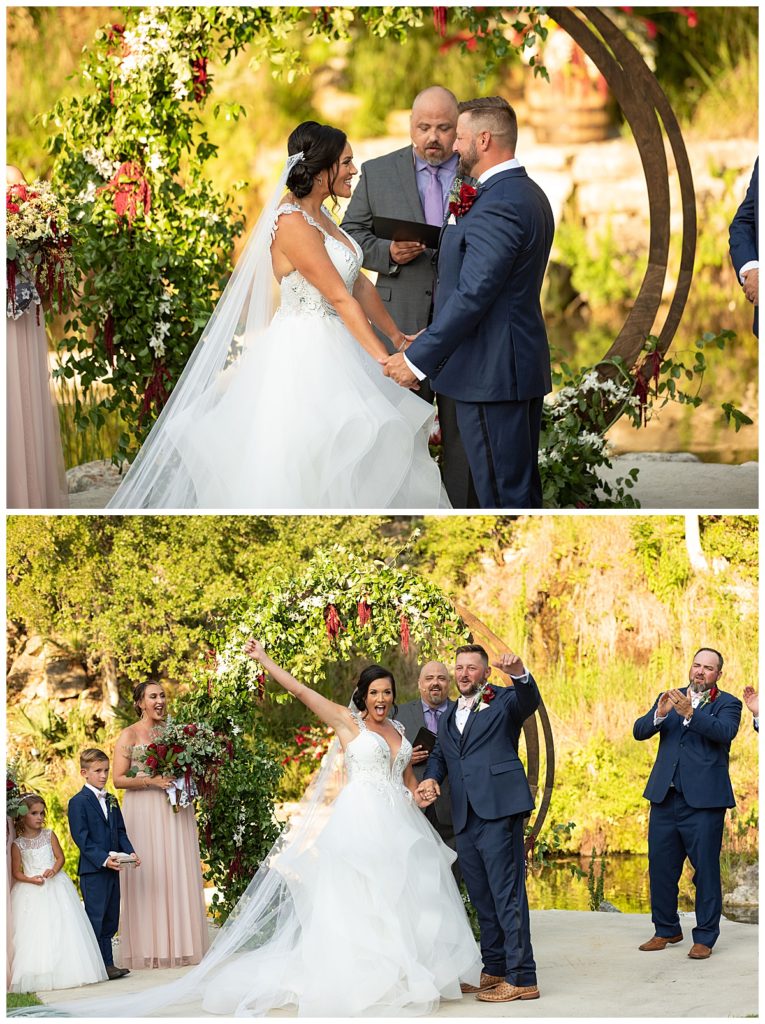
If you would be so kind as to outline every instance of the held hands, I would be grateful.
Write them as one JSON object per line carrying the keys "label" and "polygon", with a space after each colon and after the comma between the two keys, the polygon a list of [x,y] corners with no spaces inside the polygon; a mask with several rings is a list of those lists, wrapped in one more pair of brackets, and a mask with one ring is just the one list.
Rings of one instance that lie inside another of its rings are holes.
{"label": "held hands", "polygon": [[425,251],[425,245],[419,242],[405,241],[392,241],[390,245],[390,254],[393,262],[400,265],[404,265],[410,263]]}
{"label": "held hands", "polygon": [[501,654],[497,659],[492,662],[493,666],[509,676],[519,677],[525,675],[526,671],[522,659],[516,654],[511,652]]}
{"label": "held hands", "polygon": [[758,305],[759,289],[759,272],[757,267],[748,271],[744,276],[744,281],[743,288],[746,298],[755,305]]}
{"label": "held hands", "polygon": [[27,876],[27,880],[30,884],[41,886],[45,884],[46,878],[48,876],[42,875],[37,875],[35,876]]}
{"label": "held hands", "polygon": [[423,780],[418,786],[415,792],[415,801],[420,808],[425,808],[434,802],[440,794],[440,788],[438,783],[433,780]]}
{"label": "held hands", "polygon": [[414,390],[419,390],[419,383],[417,378],[407,364],[402,353],[399,352],[379,361],[383,368],[383,374],[393,380],[402,387]]}

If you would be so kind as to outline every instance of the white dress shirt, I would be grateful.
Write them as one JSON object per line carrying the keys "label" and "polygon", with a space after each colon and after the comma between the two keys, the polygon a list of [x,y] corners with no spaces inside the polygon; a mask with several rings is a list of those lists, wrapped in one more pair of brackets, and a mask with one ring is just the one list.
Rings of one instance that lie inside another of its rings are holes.
{"label": "white dress shirt", "polygon": [[106,790],[101,790],[88,783],[85,783],[86,788],[95,794],[99,801],[100,806],[106,820],[108,820],[108,811],[106,795],[107,797]]}
{"label": "white dress shirt", "polygon": [[[516,157],[495,165],[483,172],[478,179],[477,183],[478,187],[485,183],[489,178],[501,172],[522,166]],[[404,352],[403,354],[405,362],[414,375],[420,380],[425,379],[426,375],[413,364]]]}

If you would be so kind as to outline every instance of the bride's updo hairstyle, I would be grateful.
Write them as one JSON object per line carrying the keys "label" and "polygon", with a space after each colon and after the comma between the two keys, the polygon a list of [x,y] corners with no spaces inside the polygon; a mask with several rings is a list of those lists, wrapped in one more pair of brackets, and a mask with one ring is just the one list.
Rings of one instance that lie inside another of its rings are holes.
{"label": "bride's updo hairstyle", "polygon": [[337,204],[337,198],[333,190],[331,179],[347,142],[346,134],[339,129],[313,121],[306,121],[297,126],[288,139],[288,155],[292,156],[302,151],[304,157],[292,169],[285,184],[297,199],[307,196],[312,190],[315,177],[323,172],[327,171],[327,182],[332,200]]}
{"label": "bride's updo hairstyle", "polygon": [[396,701],[396,686],[394,677],[390,671],[379,665],[368,665],[361,673],[352,695],[353,704],[362,712],[366,711],[366,701],[371,684],[380,679],[390,679],[394,702],[392,708],[391,717],[395,718],[398,708]]}

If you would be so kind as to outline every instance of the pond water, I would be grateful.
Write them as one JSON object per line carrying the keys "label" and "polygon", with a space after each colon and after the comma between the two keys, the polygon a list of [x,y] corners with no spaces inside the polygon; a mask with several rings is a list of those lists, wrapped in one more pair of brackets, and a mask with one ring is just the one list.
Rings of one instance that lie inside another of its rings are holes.
{"label": "pond water", "polygon": [[[542,870],[532,870],[527,877],[527,886],[530,909],[589,910],[588,874],[590,866],[590,857],[555,858]],[[615,854],[605,856],[604,898],[625,913],[650,913],[650,895],[648,877],[648,858],[644,855]],[[679,911],[694,911],[694,891],[689,874],[684,874],[680,884]],[[748,923],[758,923],[758,907],[739,907],[724,914],[728,919]],[[585,877],[579,879],[570,871],[573,865],[585,871]],[[596,878],[599,873],[599,862],[596,858]]]}

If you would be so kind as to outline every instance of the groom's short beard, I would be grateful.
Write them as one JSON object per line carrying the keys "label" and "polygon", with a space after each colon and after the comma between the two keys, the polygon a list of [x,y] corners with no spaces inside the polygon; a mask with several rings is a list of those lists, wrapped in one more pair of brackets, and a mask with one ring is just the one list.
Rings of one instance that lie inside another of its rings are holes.
{"label": "groom's short beard", "polygon": [[460,156],[457,173],[462,177],[471,177],[473,169],[478,160],[478,155],[476,146],[472,145],[468,151]]}

